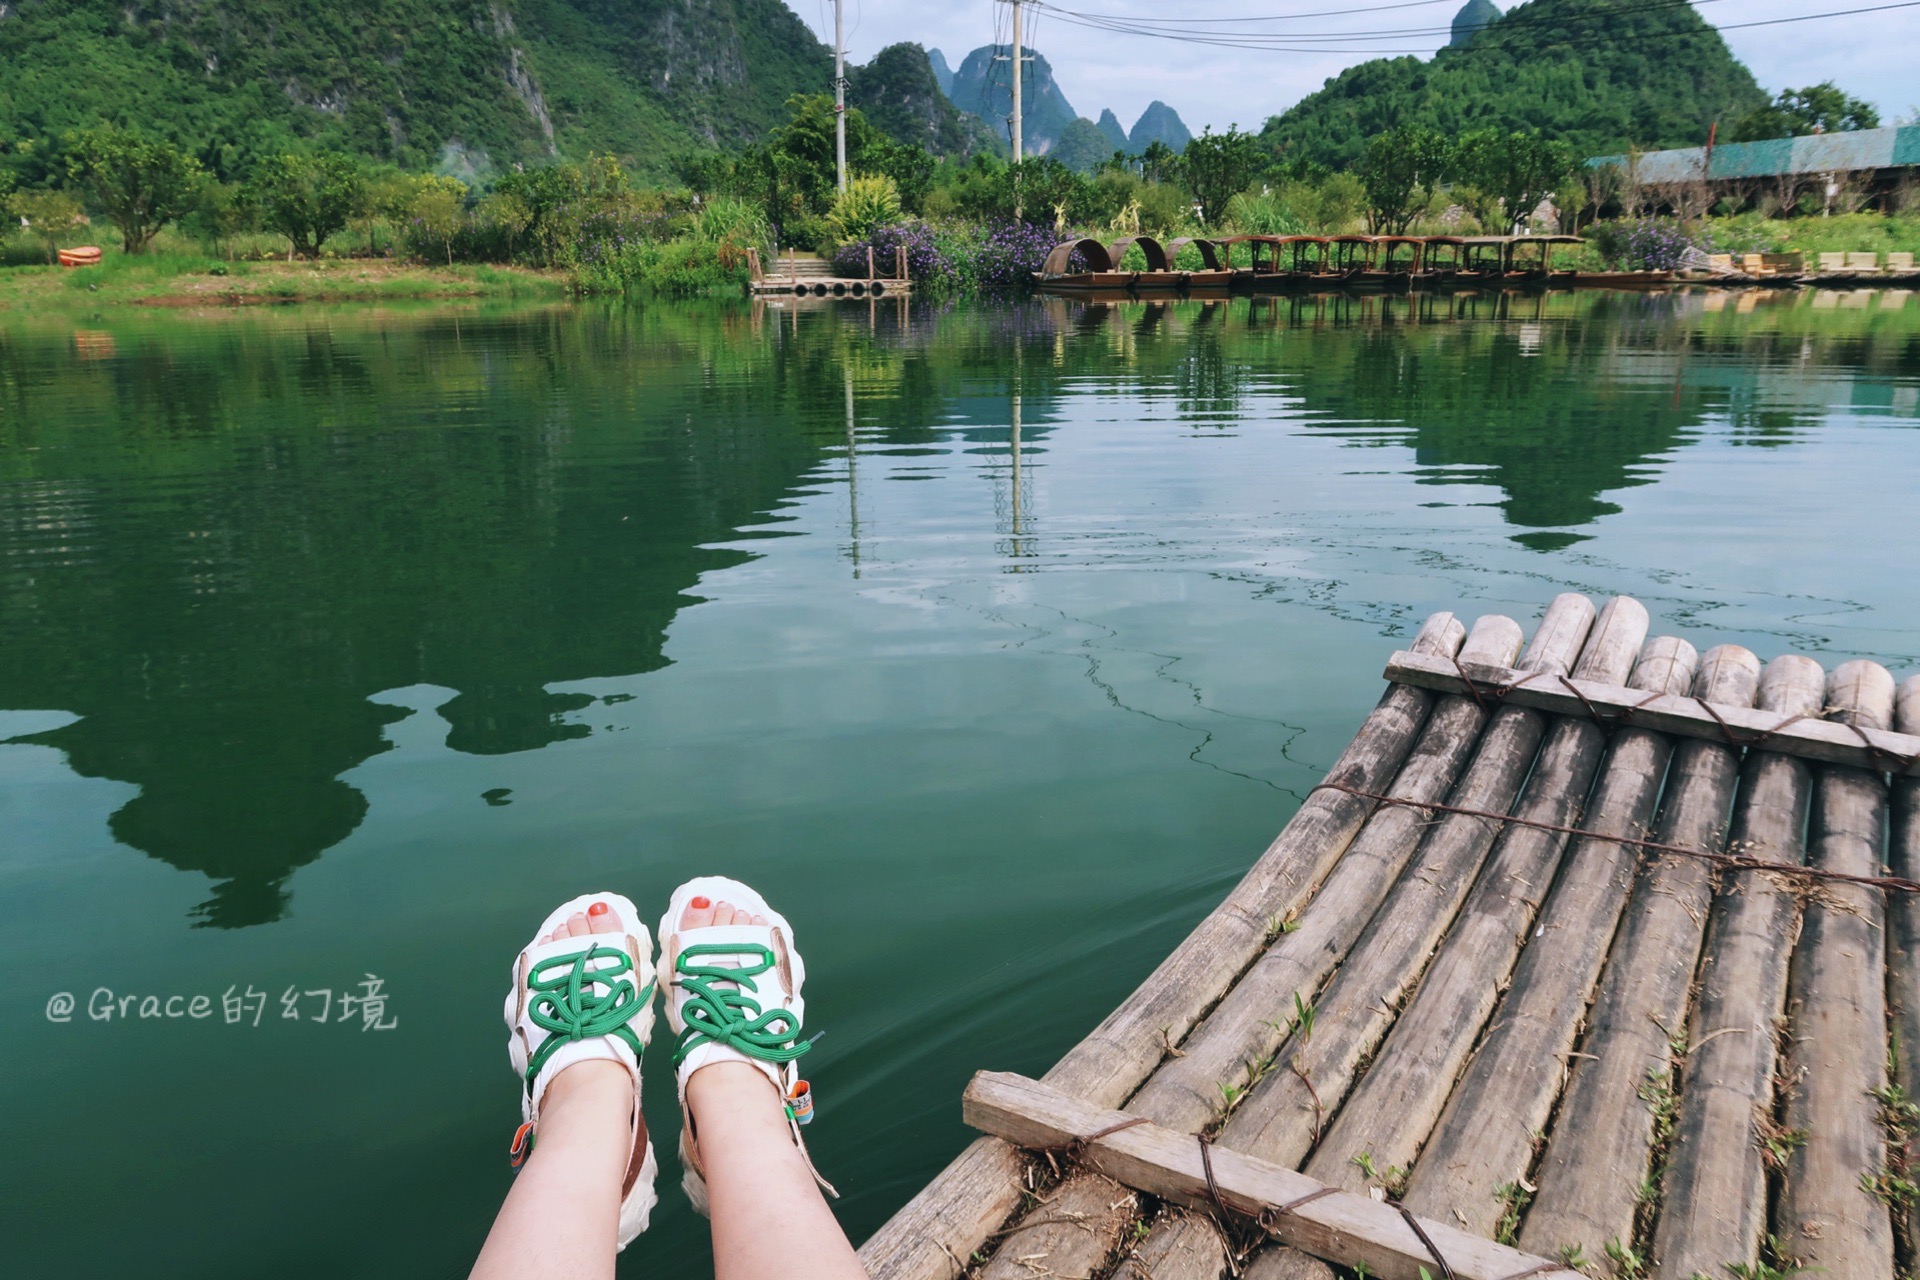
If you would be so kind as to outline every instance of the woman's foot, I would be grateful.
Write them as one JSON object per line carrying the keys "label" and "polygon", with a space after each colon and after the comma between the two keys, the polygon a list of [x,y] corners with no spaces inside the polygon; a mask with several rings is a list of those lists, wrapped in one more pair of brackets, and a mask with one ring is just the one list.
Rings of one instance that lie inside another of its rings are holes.
{"label": "woman's foot", "polygon": [[[630,900],[615,893],[582,895],[554,910],[515,959],[505,1009],[511,1062],[522,1081],[522,1124],[512,1143],[516,1167],[540,1147],[551,1147],[556,1139],[553,1129],[563,1114],[571,1120],[590,1114],[601,1132],[619,1135],[623,1157],[613,1182],[619,1198],[618,1244],[622,1247],[646,1228],[656,1197],[653,1186],[657,1166],[640,1107],[640,1060],[651,1035],[655,989],[651,936]],[[609,1101],[618,1098],[618,1110],[605,1115]]]}

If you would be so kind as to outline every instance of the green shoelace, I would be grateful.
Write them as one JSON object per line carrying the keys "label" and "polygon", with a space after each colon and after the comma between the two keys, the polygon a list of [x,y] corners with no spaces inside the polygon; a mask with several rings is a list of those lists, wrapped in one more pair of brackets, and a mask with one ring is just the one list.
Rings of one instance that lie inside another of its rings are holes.
{"label": "green shoelace", "polygon": [[[690,994],[680,1013],[686,1025],[681,1033],[673,1060],[676,1067],[703,1042],[723,1043],[752,1058],[780,1065],[796,1059],[812,1046],[806,1042],[795,1043],[801,1029],[800,1020],[788,1009],[760,1010],[756,977],[775,968],[775,957],[769,948],[753,943],[706,943],[689,946],[677,957],[675,967],[680,986]],[[704,955],[757,956],[756,960],[736,968],[688,963],[693,958]]]}
{"label": "green shoelace", "polygon": [[[628,1023],[651,999],[656,985],[650,981],[642,992],[626,974],[634,969],[632,958],[622,949],[594,944],[582,953],[549,957],[535,964],[528,975],[528,989],[531,996],[528,1013],[534,1024],[550,1032],[530,1058],[526,1074],[529,1089],[548,1059],[564,1045],[608,1034],[626,1041],[638,1059],[644,1050]],[[589,968],[596,960],[613,962]]]}

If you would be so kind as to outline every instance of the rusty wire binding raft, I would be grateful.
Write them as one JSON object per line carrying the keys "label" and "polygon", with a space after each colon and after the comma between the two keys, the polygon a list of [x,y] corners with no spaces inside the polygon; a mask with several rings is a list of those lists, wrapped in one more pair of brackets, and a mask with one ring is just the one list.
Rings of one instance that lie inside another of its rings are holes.
{"label": "rusty wire binding raft", "polygon": [[869,1240],[860,1254],[874,1280],[1079,1278],[1309,1280],[1357,1273],[1398,1280],[1610,1275],[1670,1280],[1811,1272],[1848,1280],[1890,1280],[1920,1265],[1920,1107],[1920,674],[1900,685],[1879,664],[1776,657],[1655,636],[1636,600],[1554,599],[1528,644],[1513,619],[1436,614],[1388,665],[1389,688],[1334,766],[1239,885],[1120,1007],[1038,1081],[982,1071],[963,1100],[980,1137]]}

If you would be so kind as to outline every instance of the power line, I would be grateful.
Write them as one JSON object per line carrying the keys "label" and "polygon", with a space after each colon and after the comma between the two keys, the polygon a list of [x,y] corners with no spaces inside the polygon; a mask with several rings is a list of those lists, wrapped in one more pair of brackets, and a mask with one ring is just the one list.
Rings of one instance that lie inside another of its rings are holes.
{"label": "power line", "polygon": [[[1133,18],[1061,8],[1044,0],[1029,0],[1031,4],[1048,9],[1064,20],[1116,32],[1198,43],[1230,43],[1249,42],[1249,47],[1315,44],[1329,40],[1381,40],[1453,33],[1452,26],[1288,33],[1198,31],[1190,32],[1162,26],[1162,20]],[[1619,17],[1643,12],[1675,10],[1720,0],[1651,0],[1643,4],[1615,7],[1604,12],[1555,19],[1518,12],[1465,29],[1482,32],[1498,23],[1502,33],[1576,23],[1610,22]]]}
{"label": "power line", "polygon": [[[1029,4],[1044,5],[1057,18],[1066,23],[1096,30],[1217,47],[1297,53],[1413,54],[1432,53],[1431,45],[1395,48],[1336,48],[1316,42],[1329,39],[1361,40],[1410,36],[1421,33],[1412,28],[1396,33],[1364,33],[1278,36],[1265,33],[1176,32],[1143,25],[1137,20],[1066,10],[1039,0],[1027,0]],[[1920,0],[1901,0],[1901,2],[1715,26],[1707,23],[1708,32],[1731,31],[1920,7]],[[1632,13],[1691,8],[1694,3],[1709,3],[1715,0],[1677,0],[1596,14],[1583,20],[1598,21]],[[1489,31],[1495,38],[1521,35],[1548,24],[1538,21],[1516,24],[1511,20],[1476,25],[1472,30]],[[1610,42],[1614,37],[1605,32],[1595,36],[1565,36],[1552,41],[1556,46],[1578,46]],[[1493,41],[1476,41],[1464,47],[1469,50],[1486,50],[1501,47]],[[1438,35],[1451,29],[1433,27],[1425,33]]]}

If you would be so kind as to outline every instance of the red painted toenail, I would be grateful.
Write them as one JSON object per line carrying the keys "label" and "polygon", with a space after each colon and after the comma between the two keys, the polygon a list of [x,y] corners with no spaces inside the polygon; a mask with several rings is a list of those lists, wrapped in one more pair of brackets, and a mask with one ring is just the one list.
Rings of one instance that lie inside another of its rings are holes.
{"label": "red painted toenail", "polygon": [[712,906],[711,900],[704,896],[696,896],[690,900],[690,905],[693,909],[700,910],[705,910]]}
{"label": "red painted toenail", "polygon": [[609,909],[608,905],[603,902],[594,902],[588,909],[587,915],[592,916],[598,916],[606,914]]}

